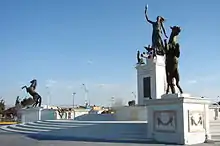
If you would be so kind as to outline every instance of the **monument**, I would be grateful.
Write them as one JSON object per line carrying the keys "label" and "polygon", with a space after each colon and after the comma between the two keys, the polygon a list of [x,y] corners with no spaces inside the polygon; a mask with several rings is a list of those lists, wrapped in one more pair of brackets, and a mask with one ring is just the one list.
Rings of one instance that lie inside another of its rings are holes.
{"label": "monument", "polygon": [[[138,103],[138,105],[143,105],[147,106],[147,111],[148,131],[147,138],[157,141],[165,143],[186,144],[196,144],[203,143],[211,138],[209,131],[209,104],[211,102],[203,98],[192,97],[189,95],[183,93],[182,89],[179,84],[180,78],[178,67],[178,60],[180,56],[180,46],[178,42],[177,43],[177,38],[181,31],[181,27],[177,26],[170,27],[172,31],[169,38],[169,41],[167,42],[167,37],[165,29],[163,23],[165,19],[159,15],[156,22],[149,20],[147,13],[148,8],[146,5],[145,10],[145,15],[147,22],[153,25],[152,42],[152,46],[145,47],[146,51],[139,56],[146,59],[145,64],[138,61],[136,66],[137,72]],[[163,43],[162,34],[162,30],[166,38]],[[178,89],[179,93],[176,92],[175,85]],[[171,94],[169,92],[171,88]]]}
{"label": "monument", "polygon": [[[152,24],[153,29],[152,38],[152,46],[144,47],[147,52],[143,52],[140,56],[140,51],[138,51],[137,56],[137,63],[136,67],[137,71],[137,84],[138,102],[137,100],[138,105],[145,105],[148,99],[160,99],[164,93],[168,94],[170,88],[172,93],[176,93],[179,89],[179,93],[183,93],[182,89],[179,84],[180,79],[179,75],[178,66],[178,59],[180,56],[179,44],[177,42],[177,38],[181,30],[181,28],[177,26],[171,27],[172,32],[169,38],[169,44],[166,40],[168,38],[163,24],[166,20],[161,16],[157,16],[156,22],[150,21],[147,14],[148,6],[145,6],[145,17],[148,23]],[[166,38],[163,43],[162,30]],[[143,58],[147,59],[144,64]],[[175,80],[176,85],[177,86],[173,85]]]}
{"label": "monument", "polygon": [[[44,109],[41,107],[42,97],[35,91],[36,89],[37,84],[37,80],[36,79],[32,79],[34,80],[30,81],[31,85],[29,87],[25,86],[22,87],[22,89],[26,89],[26,91],[33,97],[31,98],[25,99],[23,100],[23,104],[26,105],[32,105],[32,107],[29,107],[23,108],[18,111],[18,115],[20,115],[20,117],[19,121],[22,123],[28,122],[32,122],[40,120],[52,120],[56,119],[55,114],[55,110],[51,109]],[[26,104],[24,104],[25,101]],[[37,106],[38,104],[38,108]]]}

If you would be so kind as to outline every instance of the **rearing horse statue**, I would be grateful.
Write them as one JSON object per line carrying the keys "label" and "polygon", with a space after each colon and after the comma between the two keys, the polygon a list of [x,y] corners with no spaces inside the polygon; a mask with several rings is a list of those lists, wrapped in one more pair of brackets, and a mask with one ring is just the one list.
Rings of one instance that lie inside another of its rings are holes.
{"label": "rearing horse statue", "polygon": [[178,42],[177,44],[177,37],[181,31],[181,28],[177,26],[170,27],[172,30],[168,44],[166,40],[164,40],[165,44],[165,49],[164,47],[166,58],[165,62],[166,66],[165,65],[166,70],[167,88],[166,93],[167,95],[169,91],[169,87],[170,87],[173,94],[175,93],[175,90],[173,80],[174,78],[176,81],[176,85],[182,95],[183,92],[179,84],[180,79],[179,75],[178,66],[178,59],[180,56],[180,47]]}
{"label": "rearing horse statue", "polygon": [[31,85],[29,87],[25,86],[22,87],[23,90],[25,87],[26,91],[27,92],[33,97],[34,102],[32,106],[35,107],[38,105],[38,107],[41,107],[42,97],[35,91],[37,84],[37,80],[36,79],[32,79],[34,80],[30,81]]}

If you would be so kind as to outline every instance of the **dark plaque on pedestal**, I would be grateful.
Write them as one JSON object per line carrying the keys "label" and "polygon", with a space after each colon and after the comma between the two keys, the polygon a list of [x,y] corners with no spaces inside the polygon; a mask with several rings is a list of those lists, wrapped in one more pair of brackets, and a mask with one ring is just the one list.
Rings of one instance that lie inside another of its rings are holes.
{"label": "dark plaque on pedestal", "polygon": [[143,78],[143,86],[144,98],[150,98],[151,100],[151,78],[150,77],[147,77]]}

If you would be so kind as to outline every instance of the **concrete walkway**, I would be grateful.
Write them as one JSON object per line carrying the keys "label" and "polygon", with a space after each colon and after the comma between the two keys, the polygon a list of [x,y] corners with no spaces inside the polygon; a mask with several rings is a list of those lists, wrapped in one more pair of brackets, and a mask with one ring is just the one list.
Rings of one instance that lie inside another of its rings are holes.
{"label": "concrete walkway", "polygon": [[[69,146],[75,144],[78,146],[87,146],[85,145],[94,146],[100,145],[119,146],[139,146],[143,145],[148,146],[165,146],[165,144],[157,143],[151,141],[146,139],[147,135],[147,123],[142,121],[84,121],[62,120],[49,120],[45,121],[40,121],[29,123],[22,125],[18,125],[6,126],[0,127],[0,129],[5,129],[0,131],[0,140],[1,146],[22,146],[26,145],[37,146]],[[200,144],[194,146],[203,146],[220,145],[220,143],[216,143]]]}
{"label": "concrete walkway", "polygon": [[[0,131],[0,138],[1,146],[26,146],[24,145],[31,146],[74,146],[72,145],[81,146],[174,146],[172,145],[158,144],[148,143],[150,144],[144,143],[146,144],[127,143],[122,143],[104,142],[98,142],[72,141],[51,140],[38,140],[27,137],[25,135],[17,134],[12,134]],[[216,143],[203,144],[193,145],[196,146],[219,146],[220,144],[220,142],[216,142]]]}

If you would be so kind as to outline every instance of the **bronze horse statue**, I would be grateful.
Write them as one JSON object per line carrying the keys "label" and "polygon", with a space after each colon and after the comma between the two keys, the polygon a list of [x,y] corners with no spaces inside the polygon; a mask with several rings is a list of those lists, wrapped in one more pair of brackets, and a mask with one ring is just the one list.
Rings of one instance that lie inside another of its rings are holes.
{"label": "bronze horse statue", "polygon": [[38,105],[38,107],[41,107],[42,97],[35,91],[37,84],[37,80],[36,79],[32,79],[34,80],[30,81],[31,85],[29,87],[25,86],[22,87],[23,90],[25,87],[26,91],[27,92],[33,97],[33,100],[34,102],[32,106],[35,107]]}
{"label": "bronze horse statue", "polygon": [[164,49],[166,58],[165,63],[167,84],[166,94],[168,94],[169,90],[170,87],[171,89],[171,91],[174,95],[175,91],[175,86],[173,82],[174,78],[176,82],[176,85],[182,95],[183,92],[179,84],[180,79],[179,75],[178,66],[178,59],[180,56],[180,46],[178,42],[177,41],[177,37],[181,31],[181,28],[177,26],[172,26],[174,27],[170,27],[172,31],[169,40],[168,44],[165,38],[164,43],[165,44]]}

